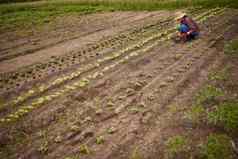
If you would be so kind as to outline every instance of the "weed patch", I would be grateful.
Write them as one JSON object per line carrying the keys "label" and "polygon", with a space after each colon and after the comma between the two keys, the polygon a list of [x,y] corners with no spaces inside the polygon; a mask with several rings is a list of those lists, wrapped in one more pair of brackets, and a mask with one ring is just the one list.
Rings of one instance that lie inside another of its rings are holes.
{"label": "weed patch", "polygon": [[208,85],[206,86],[200,91],[196,97],[196,104],[201,105],[199,104],[204,104],[209,103],[214,101],[216,97],[224,96],[224,92],[221,89],[211,85]]}
{"label": "weed patch", "polygon": [[214,81],[227,81],[229,76],[230,68],[230,66],[228,65],[226,66],[225,67],[225,68],[218,72],[211,73],[209,76],[209,80]]}
{"label": "weed patch", "polygon": [[168,158],[174,158],[175,156],[185,152],[188,152],[189,146],[188,148],[188,143],[187,139],[183,136],[178,135],[173,137],[172,137],[168,139],[166,143],[167,153]]}
{"label": "weed patch", "polygon": [[225,135],[221,135],[213,134],[208,137],[207,142],[202,148],[202,159],[233,159],[234,157],[234,156],[231,145],[230,139],[229,137]]}
{"label": "weed patch", "polygon": [[197,105],[199,106],[193,106],[191,110],[192,111],[187,112],[185,116],[194,123],[197,124],[201,123],[205,118],[206,116],[206,111],[203,106]]}
{"label": "weed patch", "polygon": [[233,40],[225,45],[225,50],[224,48],[225,54],[232,56],[236,56],[237,58],[238,54],[238,39],[234,39],[236,40]]}
{"label": "weed patch", "polygon": [[238,132],[238,103],[236,102],[234,103],[230,102],[228,103],[224,103],[218,106],[216,110],[208,113],[208,116],[209,122],[215,124],[213,125],[218,125],[222,126],[229,132]]}

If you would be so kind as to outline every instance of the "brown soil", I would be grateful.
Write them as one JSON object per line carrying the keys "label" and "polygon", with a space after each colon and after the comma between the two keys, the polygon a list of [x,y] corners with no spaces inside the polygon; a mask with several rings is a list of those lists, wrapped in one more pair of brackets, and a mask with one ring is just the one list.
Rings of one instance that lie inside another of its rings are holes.
{"label": "brown soil", "polygon": [[[0,65],[1,79],[0,84],[1,96],[0,119],[7,119],[0,124],[0,155],[4,158],[37,159],[45,158],[50,159],[72,157],[79,155],[80,158],[110,159],[115,158],[121,159],[131,158],[133,151],[138,150],[141,156],[150,159],[165,158],[165,143],[168,138],[175,135],[183,134],[191,137],[194,144],[215,130],[209,127],[201,128],[187,123],[184,119],[184,113],[192,102],[192,98],[208,79],[208,74],[220,67],[224,63],[223,48],[224,42],[238,35],[237,27],[238,27],[237,11],[227,9],[223,11],[194,10],[190,11],[200,24],[202,32],[198,39],[184,44],[176,44],[167,37],[173,31],[168,30],[174,26],[174,12],[123,12],[103,13],[77,17],[67,17],[59,18],[54,26],[48,25],[39,31],[33,31],[33,35],[16,35],[16,32],[6,32],[3,36],[11,37],[0,41],[1,48],[0,53]],[[47,102],[37,104],[36,108],[14,120],[11,115],[28,105],[30,105],[42,97],[52,97]],[[80,69],[84,69],[80,75],[66,79],[61,83],[53,85],[53,81],[67,77]],[[75,84],[85,78],[89,79],[89,85],[75,89]],[[105,141],[98,145],[96,139],[102,135]],[[122,54],[112,59],[104,59],[116,53]],[[145,42],[145,40],[163,32],[162,35]],[[85,68],[96,62],[100,63],[97,67]],[[42,92],[39,88],[44,84],[49,87]],[[206,19],[198,18],[204,13],[210,17]],[[82,150],[82,145],[86,145],[90,151]],[[34,88],[34,93],[27,96],[27,92]],[[14,100],[20,96],[26,99],[18,101]],[[127,47],[136,46],[123,52]],[[102,73],[93,78],[96,73]],[[64,92],[54,97],[58,92]]]}

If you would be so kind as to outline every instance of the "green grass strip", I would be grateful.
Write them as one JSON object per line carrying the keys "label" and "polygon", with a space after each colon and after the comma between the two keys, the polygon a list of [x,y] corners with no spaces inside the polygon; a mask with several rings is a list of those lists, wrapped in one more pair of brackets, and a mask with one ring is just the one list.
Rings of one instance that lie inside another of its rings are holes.
{"label": "green grass strip", "polygon": [[[236,0],[181,0],[126,0],[86,0],[51,0],[49,1],[31,2],[21,3],[0,4],[0,28],[19,27],[24,27],[33,26],[37,24],[43,24],[48,22],[53,19],[57,16],[64,15],[69,13],[84,14],[93,13],[103,11],[144,11],[167,10],[172,10],[185,8],[190,7],[199,7],[206,8],[223,7],[238,8],[238,1]],[[4,1],[0,0],[0,3]]]}

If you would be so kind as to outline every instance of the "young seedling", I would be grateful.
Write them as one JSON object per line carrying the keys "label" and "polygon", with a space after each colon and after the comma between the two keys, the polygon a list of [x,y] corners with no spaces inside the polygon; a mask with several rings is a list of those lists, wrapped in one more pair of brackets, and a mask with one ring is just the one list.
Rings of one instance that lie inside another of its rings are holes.
{"label": "young seedling", "polygon": [[58,143],[62,142],[63,139],[62,136],[59,135],[58,134],[54,140],[57,144]]}
{"label": "young seedling", "polygon": [[49,144],[47,136],[46,132],[47,133],[46,131],[40,131],[40,134],[39,134],[42,138],[43,136],[43,142],[42,143],[38,149],[38,151],[44,154],[47,153]]}
{"label": "young seedling", "polygon": [[87,145],[81,145],[79,148],[79,152],[82,154],[86,154],[84,155],[90,154],[90,151]]}
{"label": "young seedling", "polygon": [[95,113],[97,114],[95,115],[101,115],[103,113],[103,109],[97,109]]}
{"label": "young seedling", "polygon": [[110,100],[107,104],[108,107],[112,107],[116,105],[111,101]]}
{"label": "young seedling", "polygon": [[80,131],[80,127],[76,125],[72,125],[71,127],[70,125],[70,130],[76,132]]}
{"label": "young seedling", "polygon": [[105,141],[103,136],[100,136],[96,138],[96,143],[99,144],[103,144]]}
{"label": "young seedling", "polygon": [[116,132],[116,128],[112,127],[111,127],[107,129],[107,132],[110,134],[112,134]]}

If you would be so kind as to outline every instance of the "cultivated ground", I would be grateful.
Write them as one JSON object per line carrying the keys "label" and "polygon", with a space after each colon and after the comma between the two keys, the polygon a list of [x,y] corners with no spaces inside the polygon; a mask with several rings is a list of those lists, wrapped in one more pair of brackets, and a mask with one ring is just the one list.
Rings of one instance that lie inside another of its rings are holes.
{"label": "cultivated ground", "polygon": [[[153,159],[166,158],[201,158],[200,147],[211,133],[220,133],[224,131],[219,128],[199,122],[192,117],[190,112],[197,93],[209,80],[211,72],[222,70],[226,62],[223,51],[224,43],[238,36],[238,10],[221,8],[205,9],[196,8],[186,10],[199,24],[201,28],[201,34],[199,38],[185,44],[176,44],[171,39],[175,34],[175,11],[131,12],[121,12],[99,13],[78,16],[76,15],[59,17],[43,27],[30,30],[2,30],[0,37],[0,105],[0,154],[1,158],[38,159],[66,159],[87,158],[100,159],[149,158]],[[176,138],[175,147],[171,142],[171,136]],[[233,140],[237,139],[237,135],[231,135]],[[231,153],[230,158],[236,158],[235,154]],[[232,80],[238,80],[237,76],[233,76]],[[234,150],[237,144],[232,141]],[[233,69],[233,73],[237,74],[237,69]]]}

